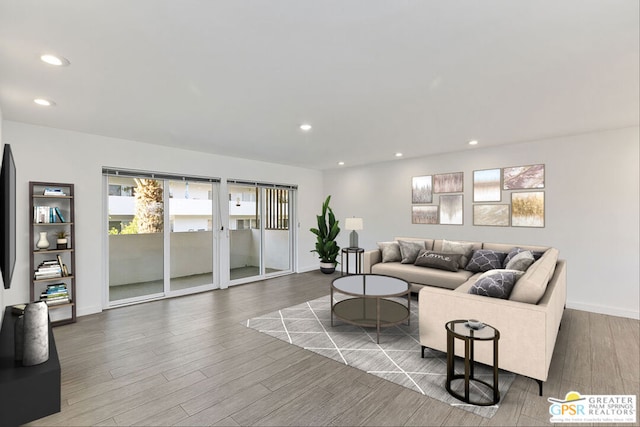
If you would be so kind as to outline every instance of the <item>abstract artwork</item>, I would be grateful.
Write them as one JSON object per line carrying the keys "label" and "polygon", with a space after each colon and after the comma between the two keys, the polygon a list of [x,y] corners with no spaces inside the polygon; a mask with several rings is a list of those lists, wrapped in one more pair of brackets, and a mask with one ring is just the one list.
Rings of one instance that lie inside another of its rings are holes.
{"label": "abstract artwork", "polygon": [[540,191],[541,192],[515,192],[511,194],[512,198],[511,203],[512,207],[511,220],[511,225],[515,227],[544,227],[545,211],[544,192]]}
{"label": "abstract artwork", "polygon": [[463,192],[463,184],[464,176],[463,172],[457,172],[455,173],[438,174],[434,176],[434,184],[433,182],[434,193],[450,193]]}
{"label": "abstract artwork", "polygon": [[439,197],[440,211],[440,224],[457,225],[463,225],[463,194],[459,195],[443,195]]}
{"label": "abstract artwork", "polygon": [[438,206],[412,206],[412,224],[438,224]]}
{"label": "abstract artwork", "polygon": [[478,204],[473,206],[473,224],[477,226],[509,226],[510,222],[509,223],[510,206],[507,204],[497,204],[493,205],[487,204]]}
{"label": "abstract artwork", "polygon": [[432,183],[432,176],[427,176],[412,177],[412,203],[416,204],[427,203],[432,203],[432,196],[433,192]]}
{"label": "abstract artwork", "polygon": [[473,202],[494,202],[501,201],[501,169],[491,169],[487,170],[473,171]]}
{"label": "abstract artwork", "polygon": [[507,167],[503,169],[503,190],[526,189],[539,189],[545,187],[545,167],[543,163],[535,165],[511,167]]}

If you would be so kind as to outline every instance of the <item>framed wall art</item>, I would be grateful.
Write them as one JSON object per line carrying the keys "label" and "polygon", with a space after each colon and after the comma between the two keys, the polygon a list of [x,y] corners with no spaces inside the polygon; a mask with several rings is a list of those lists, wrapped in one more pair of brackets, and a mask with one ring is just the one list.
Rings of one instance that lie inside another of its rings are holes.
{"label": "framed wall art", "polygon": [[501,184],[501,169],[489,169],[487,170],[479,170],[473,172],[473,202],[500,202],[502,197]]}
{"label": "framed wall art", "polygon": [[426,176],[412,177],[412,203],[415,204],[432,203],[433,194],[432,179],[432,175]]}
{"label": "framed wall art", "polygon": [[473,206],[473,225],[478,226],[503,226],[508,227],[510,224],[510,205],[506,204],[478,204]]}
{"label": "framed wall art", "polygon": [[536,165],[509,167],[503,168],[503,189],[506,190],[529,189],[540,189],[545,187],[545,164],[538,164]]}
{"label": "framed wall art", "polygon": [[412,206],[412,224],[438,224],[438,205],[428,205],[426,206]]}
{"label": "framed wall art", "polygon": [[511,225],[514,227],[544,227],[545,221],[545,203],[543,190],[536,192],[515,192],[511,193]]}
{"label": "framed wall art", "polygon": [[452,193],[463,192],[464,172],[457,172],[453,173],[438,174],[434,175],[433,190],[434,193]]}
{"label": "framed wall art", "polygon": [[457,225],[463,225],[463,194],[458,195],[442,195],[439,197],[440,213],[440,224]]}

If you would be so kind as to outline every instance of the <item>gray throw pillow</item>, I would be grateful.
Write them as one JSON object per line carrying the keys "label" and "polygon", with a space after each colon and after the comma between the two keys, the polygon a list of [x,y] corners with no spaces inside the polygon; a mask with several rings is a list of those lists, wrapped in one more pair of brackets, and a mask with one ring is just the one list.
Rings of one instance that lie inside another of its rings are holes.
{"label": "gray throw pillow", "polygon": [[472,256],[465,269],[472,272],[484,272],[495,269],[499,269],[503,266],[503,262],[507,254],[505,253],[492,250],[488,250],[478,250],[474,251]]}
{"label": "gray throw pillow", "polygon": [[459,254],[452,254],[442,253],[426,250],[421,250],[414,264],[417,266],[428,267],[455,272],[458,270],[459,262],[461,255]]}
{"label": "gray throw pillow", "polygon": [[413,264],[415,261],[420,251],[426,249],[424,241],[416,242],[418,241],[407,241],[399,240],[398,242],[402,258],[400,263],[407,264]]}
{"label": "gray throw pillow", "polygon": [[382,263],[391,262],[400,262],[402,259],[399,243],[394,241],[392,242],[378,242],[377,244],[381,252],[382,256]]}
{"label": "gray throw pillow", "polygon": [[504,299],[508,299],[519,276],[518,272],[502,270],[498,270],[490,274],[481,276],[470,288],[468,292],[469,294],[473,294],[490,297]]}
{"label": "gray throw pillow", "polygon": [[511,258],[511,260],[505,265],[505,269],[519,270],[525,272],[535,261],[533,253],[530,251],[523,251]]}
{"label": "gray throw pillow", "polygon": [[442,252],[447,253],[462,254],[459,267],[463,268],[466,266],[473,251],[473,243],[468,243],[452,241],[443,240],[442,245]]}
{"label": "gray throw pillow", "polygon": [[[525,249],[518,247],[514,247],[516,248],[511,249],[503,262],[503,267],[506,268],[506,265],[509,263],[512,258],[518,254],[526,251]],[[533,254],[534,260],[535,261],[537,261],[544,253],[545,252],[535,251],[529,251]]]}

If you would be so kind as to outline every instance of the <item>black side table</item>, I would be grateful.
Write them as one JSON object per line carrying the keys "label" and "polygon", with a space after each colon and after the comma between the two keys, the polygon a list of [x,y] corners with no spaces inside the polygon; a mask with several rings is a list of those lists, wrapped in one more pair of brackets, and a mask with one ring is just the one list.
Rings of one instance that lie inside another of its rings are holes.
{"label": "black side table", "polygon": [[[364,263],[364,254],[365,250],[362,248],[342,248],[341,253],[341,264],[347,268],[341,271],[341,275],[349,274],[349,262],[350,254],[355,254],[355,274],[362,274],[362,266]],[[343,259],[346,254],[346,266]]]}
{"label": "black side table", "polygon": [[[469,327],[466,320],[454,320],[446,323],[447,337],[447,372],[446,389],[451,395],[464,402],[480,406],[488,406],[493,405],[499,402],[500,398],[498,387],[498,342],[500,335],[498,330],[489,325],[484,325],[484,327],[476,330]],[[476,341],[493,341],[493,385],[487,382],[474,377],[474,346]],[[489,401],[471,401],[469,391],[471,381],[489,388],[492,392],[493,399]],[[465,353],[464,360],[465,370],[464,374],[454,374],[455,362],[455,338],[464,340],[465,348]],[[464,396],[452,390],[451,386],[452,380],[464,379]]]}

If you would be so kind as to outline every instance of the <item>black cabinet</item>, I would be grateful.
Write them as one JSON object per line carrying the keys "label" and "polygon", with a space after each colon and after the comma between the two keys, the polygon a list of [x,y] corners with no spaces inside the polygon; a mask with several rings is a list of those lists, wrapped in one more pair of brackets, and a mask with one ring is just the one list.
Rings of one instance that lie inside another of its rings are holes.
{"label": "black cabinet", "polygon": [[59,412],[61,407],[61,370],[54,338],[50,324],[49,327],[49,359],[42,364],[26,367],[19,362],[14,361],[14,325],[19,316],[12,314],[11,307],[6,307],[0,335],[0,426],[16,426]]}

